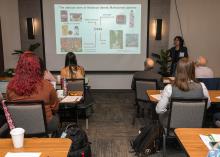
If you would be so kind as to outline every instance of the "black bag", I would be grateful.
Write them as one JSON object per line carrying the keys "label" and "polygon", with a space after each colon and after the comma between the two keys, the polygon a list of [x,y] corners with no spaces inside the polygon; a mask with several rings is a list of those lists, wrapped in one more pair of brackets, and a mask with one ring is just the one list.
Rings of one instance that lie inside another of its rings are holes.
{"label": "black bag", "polygon": [[80,128],[79,128],[77,124],[72,124],[68,125],[63,133],[62,132],[61,138],[64,137],[68,138],[72,140],[72,142],[69,153],[68,152],[68,157],[91,157],[91,149],[90,144],[91,144],[88,140],[88,138],[86,132]]}
{"label": "black bag", "polygon": [[147,156],[156,152],[159,148],[159,138],[161,137],[162,133],[162,129],[160,125],[158,124],[151,124],[148,126],[146,126],[140,129],[139,134],[133,141],[130,141],[131,146],[133,150],[134,153],[135,151],[135,155],[140,156]]}

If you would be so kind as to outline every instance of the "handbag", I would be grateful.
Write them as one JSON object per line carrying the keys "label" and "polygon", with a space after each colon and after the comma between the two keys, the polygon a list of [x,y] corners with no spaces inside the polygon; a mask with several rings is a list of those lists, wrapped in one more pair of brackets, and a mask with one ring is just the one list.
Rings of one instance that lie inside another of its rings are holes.
{"label": "handbag", "polygon": [[4,112],[8,125],[10,129],[11,130],[15,128],[15,126],[10,114],[6,105],[5,104],[5,100],[3,100],[2,103],[3,108]]}

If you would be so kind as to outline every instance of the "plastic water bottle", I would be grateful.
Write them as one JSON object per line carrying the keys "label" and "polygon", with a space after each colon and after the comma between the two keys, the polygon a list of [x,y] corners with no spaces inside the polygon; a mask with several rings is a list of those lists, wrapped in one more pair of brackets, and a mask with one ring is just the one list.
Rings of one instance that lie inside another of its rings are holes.
{"label": "plastic water bottle", "polygon": [[208,156],[206,157],[220,157],[220,150],[218,149],[213,149],[208,152]]}
{"label": "plastic water bottle", "polygon": [[63,91],[64,93],[63,92],[64,96],[67,96],[67,83],[65,78],[62,78],[61,82],[62,80],[62,85],[61,83]]}

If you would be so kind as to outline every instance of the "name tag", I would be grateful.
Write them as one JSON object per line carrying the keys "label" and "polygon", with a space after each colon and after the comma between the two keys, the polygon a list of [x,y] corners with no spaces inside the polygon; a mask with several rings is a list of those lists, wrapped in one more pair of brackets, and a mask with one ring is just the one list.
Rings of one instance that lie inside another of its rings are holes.
{"label": "name tag", "polygon": [[180,52],[179,55],[180,58],[184,57],[184,52]]}

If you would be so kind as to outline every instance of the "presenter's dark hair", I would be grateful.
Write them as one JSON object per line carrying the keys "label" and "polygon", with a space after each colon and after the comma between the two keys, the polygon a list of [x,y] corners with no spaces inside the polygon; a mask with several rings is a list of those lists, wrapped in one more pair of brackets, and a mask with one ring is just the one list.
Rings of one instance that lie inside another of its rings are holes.
{"label": "presenter's dark hair", "polygon": [[184,44],[184,40],[181,36],[177,36],[174,38],[174,42],[177,38],[179,40],[180,44],[180,45],[182,48]]}
{"label": "presenter's dark hair", "polygon": [[77,61],[76,56],[73,52],[69,52],[66,54],[65,63],[65,67],[70,66],[77,66]]}

